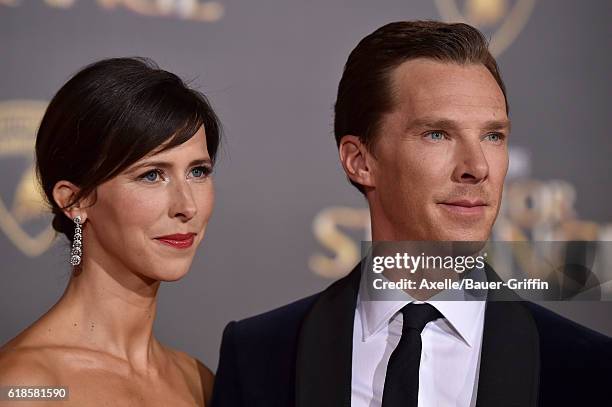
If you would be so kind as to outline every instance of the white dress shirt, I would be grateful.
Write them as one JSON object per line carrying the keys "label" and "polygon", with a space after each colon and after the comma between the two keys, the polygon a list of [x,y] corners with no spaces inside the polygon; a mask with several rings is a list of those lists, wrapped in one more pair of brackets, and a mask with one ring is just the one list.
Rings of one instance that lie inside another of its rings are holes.
{"label": "white dress shirt", "polygon": [[[426,325],[421,334],[422,348],[419,372],[419,384],[418,407],[475,407],[476,401],[480,355],[484,323],[485,301],[424,301],[435,307],[444,317],[431,322]],[[391,354],[399,342],[402,331],[402,315],[399,311],[408,303],[417,301],[365,301],[364,289],[365,285],[362,278],[355,315],[353,335],[352,378],[351,407],[381,407],[387,365]]]}

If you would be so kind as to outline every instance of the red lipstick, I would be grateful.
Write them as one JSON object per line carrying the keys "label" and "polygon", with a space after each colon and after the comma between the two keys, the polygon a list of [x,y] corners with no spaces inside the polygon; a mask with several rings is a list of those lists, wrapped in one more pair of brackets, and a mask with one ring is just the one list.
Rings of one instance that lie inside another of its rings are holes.
{"label": "red lipstick", "polygon": [[187,233],[185,234],[175,234],[156,237],[155,240],[157,240],[161,243],[172,247],[180,249],[184,249],[188,248],[192,246],[194,242],[195,233]]}

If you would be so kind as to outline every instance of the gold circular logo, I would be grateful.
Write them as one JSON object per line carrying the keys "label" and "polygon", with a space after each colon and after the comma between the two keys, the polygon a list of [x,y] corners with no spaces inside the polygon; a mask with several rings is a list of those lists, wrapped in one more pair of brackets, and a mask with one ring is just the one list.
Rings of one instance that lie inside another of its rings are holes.
{"label": "gold circular logo", "polygon": [[[11,165],[10,175],[16,172],[13,168],[21,163],[25,169],[19,176],[15,177],[17,183],[13,187],[12,193],[0,189],[0,230],[25,254],[32,257],[38,256],[47,250],[52,244],[55,234],[49,223],[49,214],[47,208],[36,179],[33,156],[36,132],[46,108],[47,102],[37,101],[16,100],[0,102],[0,164]],[[46,224],[43,230],[36,233],[29,231],[37,224]],[[4,200],[8,193],[10,199]]]}
{"label": "gold circular logo", "polygon": [[510,7],[507,0],[466,0],[461,8],[455,0],[434,0],[440,15],[446,22],[463,22],[474,26],[485,32],[490,39],[489,50],[494,57],[498,57],[512,44],[524,27],[533,11],[535,0],[518,0]]}

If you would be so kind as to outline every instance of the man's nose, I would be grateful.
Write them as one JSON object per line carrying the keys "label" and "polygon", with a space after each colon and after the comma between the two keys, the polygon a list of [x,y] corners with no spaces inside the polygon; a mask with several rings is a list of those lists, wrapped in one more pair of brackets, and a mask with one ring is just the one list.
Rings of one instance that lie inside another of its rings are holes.
{"label": "man's nose", "polygon": [[475,141],[465,141],[459,144],[456,153],[456,162],[457,162],[453,176],[453,180],[458,183],[479,184],[487,178],[489,171],[489,166],[479,140]]}

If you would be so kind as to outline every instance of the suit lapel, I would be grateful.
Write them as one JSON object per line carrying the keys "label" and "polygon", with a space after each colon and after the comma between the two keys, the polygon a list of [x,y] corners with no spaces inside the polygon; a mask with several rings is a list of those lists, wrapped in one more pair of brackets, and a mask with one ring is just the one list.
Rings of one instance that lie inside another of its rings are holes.
{"label": "suit lapel", "polygon": [[[512,301],[488,301],[486,306],[483,337],[476,407],[522,407],[537,406],[539,389],[539,372],[540,368],[539,337],[536,324],[526,307],[516,298]],[[491,268],[487,267],[487,280],[499,282],[499,278]],[[500,298],[509,299],[517,294],[505,291]],[[497,293],[490,293],[490,299],[495,299]]]}
{"label": "suit lapel", "polygon": [[323,407],[328,406],[333,407],[350,406],[351,394],[353,329],[355,309],[360,278],[360,262],[349,275],[333,284],[321,294],[305,318],[299,335],[296,365],[296,407]]}

